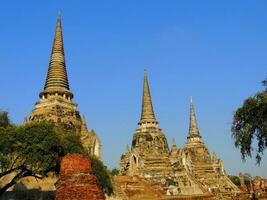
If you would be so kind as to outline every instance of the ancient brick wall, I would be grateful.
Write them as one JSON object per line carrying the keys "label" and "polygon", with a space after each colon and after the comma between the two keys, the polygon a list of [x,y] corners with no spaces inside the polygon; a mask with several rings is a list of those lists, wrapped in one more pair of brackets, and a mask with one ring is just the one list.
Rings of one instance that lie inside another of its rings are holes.
{"label": "ancient brick wall", "polygon": [[101,190],[96,177],[90,173],[92,170],[91,161],[85,156],[78,154],[72,154],[63,158],[60,169],[60,176],[58,181],[56,184],[57,191],[56,192],[56,200],[104,200],[105,198],[103,191]]}

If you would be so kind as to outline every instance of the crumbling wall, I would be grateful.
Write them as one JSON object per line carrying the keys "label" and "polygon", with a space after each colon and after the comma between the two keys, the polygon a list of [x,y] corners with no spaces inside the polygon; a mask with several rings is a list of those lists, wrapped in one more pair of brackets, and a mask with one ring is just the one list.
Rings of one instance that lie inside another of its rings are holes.
{"label": "crumbling wall", "polygon": [[64,157],[61,163],[60,172],[60,176],[58,181],[56,184],[56,200],[89,200],[87,199],[94,200],[104,200],[105,198],[103,191],[101,190],[96,176],[90,174],[92,170],[91,161],[87,157],[80,154],[72,154]]}

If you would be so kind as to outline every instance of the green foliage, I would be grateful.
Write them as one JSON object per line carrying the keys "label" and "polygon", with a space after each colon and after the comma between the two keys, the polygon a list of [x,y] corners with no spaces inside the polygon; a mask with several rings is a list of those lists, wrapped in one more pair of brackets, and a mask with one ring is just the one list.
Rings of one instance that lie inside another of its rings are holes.
{"label": "green foliage", "polygon": [[267,82],[267,78],[263,81],[262,80],[262,84],[266,87],[265,89],[265,92],[267,92]]}
{"label": "green foliage", "polygon": [[63,155],[74,153],[79,153],[83,154],[85,153],[81,143],[80,136],[78,134],[70,132],[65,132],[63,133],[59,132],[58,135],[60,142],[60,143],[62,147]]}
{"label": "green foliage", "polygon": [[119,174],[119,170],[117,168],[113,168],[111,171],[111,175],[114,176]]}
{"label": "green foliage", "polygon": [[6,112],[0,112],[0,127],[6,127],[10,125],[10,121],[8,115],[8,113]]}
{"label": "green foliage", "polygon": [[[248,156],[251,157],[252,150],[256,150],[256,160],[259,165],[260,163],[263,152],[267,145],[267,92],[262,92],[257,94],[253,97],[246,99],[242,107],[238,108],[234,115],[233,123],[232,128],[232,134],[236,147],[239,148],[244,161]],[[254,138],[256,138],[257,144],[256,149],[252,147],[252,143]]]}
{"label": "green foliage", "polygon": [[34,174],[45,175],[49,171],[53,170],[57,163],[59,159],[59,155],[62,150],[61,149],[59,139],[55,133],[52,125],[43,123],[41,124],[36,124],[25,126],[11,126],[7,128],[1,128],[0,131],[0,151],[1,171],[4,171],[14,169],[18,171],[23,168],[29,171]]}
{"label": "green foliage", "polygon": [[[241,185],[241,182],[239,176],[230,175],[228,176],[231,181],[236,185],[239,186]],[[244,184],[246,185],[250,185],[250,184],[252,181],[252,176],[250,174],[246,173],[242,176],[244,176]]]}
{"label": "green foliage", "polygon": [[37,178],[42,178],[47,175],[48,172],[59,172],[59,167],[61,159],[68,153],[83,153],[83,148],[79,138],[76,134],[70,133],[62,134],[56,133],[53,124],[45,123],[33,123],[23,126],[14,126],[0,127],[0,178],[15,171],[16,175],[11,181],[11,182],[0,188],[0,194],[13,185],[20,179],[27,176],[33,176]]}
{"label": "green foliage", "polygon": [[3,186],[0,190],[0,196],[7,189],[11,186],[17,183],[18,180],[24,177],[28,176],[32,176],[37,178],[41,178],[45,176],[49,171],[54,171],[58,168],[60,157],[61,152],[61,148],[59,139],[55,133],[52,125],[43,123],[41,124],[33,124],[25,126],[9,126],[6,128],[1,127],[0,130],[0,178],[10,173],[15,172],[15,176],[10,182]]}
{"label": "green foliage", "polygon": [[252,178],[251,174],[247,173],[245,173],[244,176],[244,181],[245,185],[250,185],[252,181],[253,178]]}
{"label": "green foliage", "polygon": [[92,174],[94,174],[98,179],[99,183],[101,187],[104,192],[105,193],[110,196],[113,192],[113,188],[112,184],[111,177],[107,168],[102,162],[102,161],[94,157],[91,158],[92,164]]}
{"label": "green foliage", "polygon": [[230,175],[228,176],[229,178],[235,185],[240,186],[241,185],[240,178],[237,176]]}

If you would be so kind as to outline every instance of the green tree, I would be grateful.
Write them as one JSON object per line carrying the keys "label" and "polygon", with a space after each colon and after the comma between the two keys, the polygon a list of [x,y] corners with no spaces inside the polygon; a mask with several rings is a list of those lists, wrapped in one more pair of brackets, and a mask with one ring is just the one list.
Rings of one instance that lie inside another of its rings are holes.
{"label": "green tree", "polygon": [[103,163],[102,161],[94,157],[91,158],[92,164],[92,174],[93,174],[98,178],[99,184],[101,188],[104,192],[105,193],[110,196],[113,192],[113,188],[111,178],[111,176],[107,168]]}
{"label": "green tree", "polygon": [[[241,155],[243,160],[247,160],[245,159],[252,156],[252,151],[255,151],[256,155],[256,161],[259,165],[264,151],[267,145],[267,78],[263,83],[266,87],[265,91],[257,93],[256,95],[245,100],[242,106],[236,110],[233,120],[232,129],[232,134],[236,147],[240,149]],[[252,145],[254,139],[256,139],[257,144],[255,148]]]}
{"label": "green tree", "polygon": [[58,133],[58,129],[56,129],[57,131],[56,131],[59,138],[60,145],[62,149],[62,154],[63,156],[69,154],[74,153],[78,153],[85,154],[85,152],[82,146],[80,136],[75,133],[71,132],[59,132]]}
{"label": "green tree", "polygon": [[235,185],[240,186],[241,185],[240,178],[238,176],[230,175],[228,176],[229,178]]}
{"label": "green tree", "polygon": [[8,115],[8,113],[6,112],[0,112],[0,127],[8,127],[6,126],[10,125],[10,121]]}
{"label": "green tree", "polygon": [[251,174],[247,173],[245,173],[244,176],[244,181],[245,185],[250,185],[253,180],[253,178]]}
{"label": "green tree", "polygon": [[263,81],[262,82],[265,87],[266,87],[265,90],[267,93],[267,78]]}
{"label": "green tree", "polygon": [[[5,126],[0,127],[0,178],[12,173],[14,174],[14,177],[7,183],[0,188],[0,196],[10,187],[17,183],[22,177],[32,176],[41,179],[46,176],[50,172],[59,172],[59,168],[62,157],[68,153],[82,153],[83,149],[78,136],[74,134],[69,133],[66,137],[60,136],[56,133],[53,125],[46,123],[31,123],[25,126]],[[70,142],[73,138],[74,143]]]}
{"label": "green tree", "polygon": [[119,174],[119,170],[117,168],[113,168],[111,171],[111,175],[114,176]]}
{"label": "green tree", "polygon": [[[239,186],[241,185],[241,182],[239,176],[231,175],[228,176],[231,181],[236,185]],[[250,185],[250,182],[251,184],[253,178],[252,177],[250,174],[246,173],[244,175],[244,181],[245,185]]]}

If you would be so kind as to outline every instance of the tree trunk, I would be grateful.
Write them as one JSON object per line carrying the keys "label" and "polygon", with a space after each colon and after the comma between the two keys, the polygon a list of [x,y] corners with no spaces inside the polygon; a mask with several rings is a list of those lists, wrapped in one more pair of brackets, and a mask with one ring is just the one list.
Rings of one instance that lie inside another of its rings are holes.
{"label": "tree trunk", "polygon": [[0,197],[5,193],[7,189],[8,189],[12,186],[16,184],[18,180],[24,177],[32,175],[31,174],[31,172],[27,170],[21,170],[20,172],[15,175],[15,177],[13,177],[11,181],[6,184],[2,187],[0,189]]}

